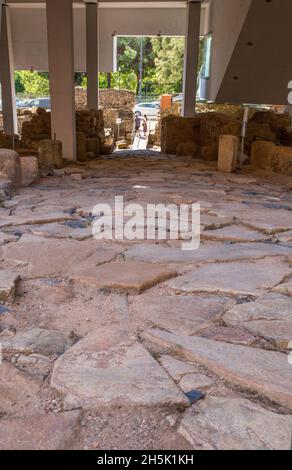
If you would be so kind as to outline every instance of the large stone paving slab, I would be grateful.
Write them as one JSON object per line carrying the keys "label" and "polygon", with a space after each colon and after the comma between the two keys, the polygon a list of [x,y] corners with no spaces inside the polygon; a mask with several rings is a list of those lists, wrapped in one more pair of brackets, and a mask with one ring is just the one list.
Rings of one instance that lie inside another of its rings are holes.
{"label": "large stone paving slab", "polygon": [[292,212],[288,210],[284,210],[276,206],[272,209],[259,205],[244,203],[221,203],[213,207],[210,213],[222,217],[234,217],[242,223],[254,229],[262,231],[269,234],[292,230]]}
{"label": "large stone paving slab", "polygon": [[188,406],[188,401],[182,392],[177,387],[167,374],[141,344],[129,340],[116,330],[103,331],[97,330],[81,341],[56,361],[51,380],[51,385],[65,396],[65,409],[80,407],[87,409],[110,404],[137,405],[163,405]]}
{"label": "large stone paving slab", "polygon": [[108,248],[98,245],[92,241],[81,242],[73,240],[54,240],[35,237],[38,241],[21,241],[4,246],[0,250],[1,256],[6,262],[18,265],[27,266],[28,275],[33,278],[55,276],[61,275],[68,276],[81,269],[84,264],[88,269],[92,266],[111,261],[119,252],[119,248]]}
{"label": "large stone paving slab", "polygon": [[212,296],[181,296],[161,295],[157,296],[150,294],[144,294],[144,295],[130,299],[130,310],[135,320],[140,320],[140,322],[144,322],[150,326],[156,326],[163,329],[171,330],[175,330],[188,335],[191,335],[218,318],[235,303],[231,298]]}
{"label": "large stone paving slab", "polygon": [[135,245],[129,248],[125,253],[125,259],[130,260],[158,263],[188,263],[190,264],[206,262],[225,261],[252,259],[258,259],[270,256],[288,256],[291,252],[291,248],[270,243],[259,243],[250,243],[234,244],[230,243],[222,244],[215,244],[201,245],[199,249],[194,251],[184,251],[179,248],[166,248],[155,245]]}
{"label": "large stone paving slab", "polygon": [[77,274],[72,277],[77,281],[79,281],[93,284],[100,288],[106,288],[110,289],[123,290],[127,292],[132,292],[139,293],[157,284],[173,277],[177,275],[176,271],[164,265],[154,265],[150,263],[128,262],[113,262],[96,267],[88,268],[85,264],[82,270],[78,267]]}
{"label": "large stone paving slab", "polygon": [[179,427],[178,432],[184,436],[195,448],[201,448],[205,450],[291,450],[292,426],[292,415],[281,415],[268,410],[246,399],[240,398],[231,398],[209,397],[201,401],[185,412],[184,416]]}
{"label": "large stone paving slab", "polygon": [[82,415],[80,411],[71,411],[53,415],[46,415],[34,416],[26,418],[10,419],[5,419],[0,421],[0,450],[68,450],[75,440]]}
{"label": "large stone paving slab", "polygon": [[239,345],[234,345],[222,342],[207,339],[199,337],[189,337],[177,334],[170,333],[160,330],[146,330],[141,336],[146,340],[162,348],[168,348],[190,361],[203,365],[218,376],[235,385],[240,386],[267,398],[272,401],[292,409],[292,379],[291,366],[288,362],[287,355],[282,353],[257,349]]}
{"label": "large stone paving slab", "polygon": [[237,305],[228,311],[223,317],[224,323],[236,326],[240,325],[252,333],[263,337],[277,346],[282,349],[287,349],[292,337],[292,299],[286,296],[274,293],[268,293],[255,301],[241,305]]}
{"label": "large stone paving slab", "polygon": [[268,259],[258,260],[255,262],[245,261],[225,263],[210,264],[201,266],[192,272],[167,283],[170,288],[184,292],[193,292],[216,293],[235,295],[248,295],[255,296],[260,295],[269,289],[280,283],[283,278],[291,272],[287,263],[280,260]]}

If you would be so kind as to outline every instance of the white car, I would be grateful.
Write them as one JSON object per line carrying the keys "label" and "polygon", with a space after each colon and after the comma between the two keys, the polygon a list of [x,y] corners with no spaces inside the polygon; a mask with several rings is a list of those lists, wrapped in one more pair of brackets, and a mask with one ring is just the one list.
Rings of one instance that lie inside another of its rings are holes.
{"label": "white car", "polygon": [[152,103],[148,102],[149,103],[144,102],[146,103],[141,103],[136,105],[133,111],[134,111],[134,113],[140,116],[144,116],[145,114],[147,117],[154,116],[152,117],[157,117],[157,116],[160,111],[160,107],[159,103],[155,102]]}

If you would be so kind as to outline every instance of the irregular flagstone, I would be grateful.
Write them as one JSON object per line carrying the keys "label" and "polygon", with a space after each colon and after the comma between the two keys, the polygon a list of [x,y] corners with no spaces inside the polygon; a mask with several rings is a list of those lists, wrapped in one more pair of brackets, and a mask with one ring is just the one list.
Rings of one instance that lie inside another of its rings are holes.
{"label": "irregular flagstone", "polygon": [[255,231],[243,226],[235,225],[231,225],[217,230],[206,230],[200,233],[202,239],[218,241],[223,241],[244,242],[250,242],[263,241],[266,237],[261,233]]}
{"label": "irregular flagstone", "polygon": [[213,207],[210,213],[222,217],[234,217],[244,224],[257,230],[260,230],[269,234],[291,230],[292,228],[292,212],[287,210],[279,209],[271,209],[262,207],[259,205],[239,203],[235,204],[226,204]]}
{"label": "irregular flagstone", "polygon": [[57,414],[42,415],[23,418],[9,419],[0,420],[0,450],[68,450],[75,441],[82,416],[81,411],[70,411]]}
{"label": "irregular flagstone", "polygon": [[190,374],[194,374],[199,373],[199,368],[194,364],[177,359],[169,355],[161,355],[158,360],[161,365],[168,373],[174,380],[175,382],[179,382],[185,375]]}
{"label": "irregular flagstone", "polygon": [[273,291],[286,295],[291,297],[292,295],[292,280],[289,280],[289,281],[279,285],[274,288]]}
{"label": "irregular flagstone", "polygon": [[41,381],[31,377],[25,374],[9,363],[5,361],[3,361],[0,366],[0,414],[7,415],[13,414],[18,416],[22,415],[23,416],[29,413],[37,412],[40,408],[38,396],[41,386]]}
{"label": "irregular flagstone", "polygon": [[68,345],[69,345],[64,336],[61,332],[54,330],[49,330],[37,328],[31,328],[29,329],[17,331],[15,335],[5,331],[0,334],[0,340],[3,353],[15,354],[19,353],[26,354],[31,354],[35,353],[47,356],[55,354],[60,355],[64,353]]}
{"label": "irregular flagstone", "polygon": [[263,337],[277,346],[282,349],[287,349],[292,337],[292,300],[285,296],[275,293],[270,293],[258,298],[256,301],[236,306],[229,310],[223,317],[224,322],[229,325],[240,325],[252,333]]}
{"label": "irregular flagstone", "polygon": [[0,273],[0,301],[6,301],[10,298],[13,298],[17,282],[19,281],[20,277],[18,273],[11,272],[9,271],[5,271],[1,270]]}
{"label": "irregular flagstone", "polygon": [[82,228],[72,228],[63,224],[55,223],[32,227],[31,232],[34,236],[52,238],[58,238],[62,239],[65,238],[69,238],[77,240],[84,240],[92,238],[92,227]]}
{"label": "irregular flagstone", "polygon": [[177,275],[176,271],[164,265],[154,265],[150,263],[128,262],[112,262],[114,263],[105,264],[91,269],[86,266],[84,266],[83,270],[78,269],[77,274],[73,276],[74,280],[83,282],[92,283],[100,288],[117,289],[124,290],[128,292],[141,292],[159,283],[169,279]]}
{"label": "irregular flagstone", "polygon": [[197,292],[220,293],[232,295],[245,295],[258,296],[265,292],[265,290],[273,287],[281,282],[291,271],[286,262],[279,260],[276,263],[271,257],[254,262],[250,261],[210,264],[201,266],[192,272],[167,283],[168,287],[185,292]]}
{"label": "irregular flagstone", "polygon": [[127,250],[124,255],[126,260],[131,260],[158,263],[187,263],[191,264],[195,263],[221,261],[226,261],[252,259],[258,259],[270,256],[288,256],[291,252],[291,248],[270,243],[259,243],[227,244],[205,245],[201,245],[199,249],[194,251],[184,251],[179,248],[166,248],[155,245],[135,245]]}
{"label": "irregular flagstone", "polygon": [[93,266],[110,261],[120,252],[119,248],[104,248],[97,244],[93,241],[83,242],[72,240],[55,240],[39,238],[37,245],[35,241],[26,240],[10,244],[0,248],[1,257],[6,261],[16,264],[28,265],[28,275],[33,278],[55,276],[59,275],[68,276],[80,269],[81,271],[83,265],[89,269]]}
{"label": "irregular flagstone", "polygon": [[3,228],[14,226],[42,224],[54,222],[58,222],[72,219],[72,216],[63,212],[58,212],[46,213],[44,210],[44,213],[35,213],[31,212],[31,215],[25,215],[27,216],[19,215],[13,215],[6,219],[0,220],[0,227]]}
{"label": "irregular flagstone", "polygon": [[235,304],[233,300],[225,297],[211,296],[180,296],[144,294],[142,296],[130,298],[129,308],[132,315],[136,320],[141,320],[145,322],[149,322],[149,326],[156,326],[163,329],[181,332],[188,335],[192,335],[213,321],[219,318],[228,309]]}
{"label": "irregular flagstone", "polygon": [[291,449],[291,439],[292,419],[292,415],[280,415],[266,409],[246,399],[233,397],[231,398],[210,397],[200,401],[191,408],[186,411],[179,427],[178,432],[182,435],[196,448],[201,448],[205,450],[287,450]]}
{"label": "irregular flagstone", "polygon": [[282,353],[257,349],[239,345],[235,345],[203,338],[201,337],[189,337],[160,330],[154,329],[143,332],[142,337],[146,340],[162,348],[168,348],[188,360],[203,365],[218,376],[235,385],[240,386],[267,398],[272,401],[292,409],[292,379],[291,366],[288,362],[287,355]]}
{"label": "irregular flagstone", "polygon": [[188,406],[188,400],[155,360],[140,343],[136,343],[124,337],[121,333],[114,330],[98,330],[87,336],[55,362],[51,382],[52,387],[56,389],[64,395],[65,409],[70,409],[80,407],[88,409],[109,404],[138,405],[178,405],[183,407]]}

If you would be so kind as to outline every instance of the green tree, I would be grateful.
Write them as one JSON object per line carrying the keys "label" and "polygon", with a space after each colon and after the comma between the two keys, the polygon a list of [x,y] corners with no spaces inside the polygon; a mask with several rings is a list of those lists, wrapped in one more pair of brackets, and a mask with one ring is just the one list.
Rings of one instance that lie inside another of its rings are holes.
{"label": "green tree", "polygon": [[22,93],[26,90],[25,89],[24,85],[22,81],[21,72],[15,72],[14,76],[15,78],[15,88],[17,95],[18,93]]}
{"label": "green tree", "polygon": [[49,80],[47,72],[41,73],[33,71],[21,71],[17,72],[16,79],[16,86],[23,92],[28,95],[33,96],[49,96]]}
{"label": "green tree", "polygon": [[[157,88],[157,93],[178,93],[182,92],[183,86],[183,77],[184,57],[185,41],[183,37],[164,37],[162,38],[153,38],[152,43],[153,51],[155,55],[156,76]],[[205,39],[201,38],[200,42],[199,59],[198,72],[201,68],[204,55],[204,49]]]}
{"label": "green tree", "polygon": [[141,58],[141,45],[142,47],[143,80],[154,74],[155,64],[154,60],[155,58],[151,38],[145,37],[144,38],[138,37],[119,37],[117,46],[118,50],[118,67],[120,74],[130,74],[129,77],[133,74],[135,75],[136,83],[136,94],[140,93],[139,92],[140,66]]}
{"label": "green tree", "polygon": [[156,80],[159,85],[157,85],[157,93],[169,93],[180,92],[182,91],[183,77],[184,47],[184,38],[180,37],[163,37],[161,38],[153,38],[151,39],[154,55],[155,53]]}

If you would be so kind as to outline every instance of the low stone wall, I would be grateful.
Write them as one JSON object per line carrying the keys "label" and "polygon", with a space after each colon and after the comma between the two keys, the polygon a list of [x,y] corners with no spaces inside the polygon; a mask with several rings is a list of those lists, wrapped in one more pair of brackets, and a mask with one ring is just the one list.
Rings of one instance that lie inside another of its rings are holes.
{"label": "low stone wall", "polygon": [[[126,138],[132,134],[133,126],[133,111],[136,101],[135,93],[127,90],[102,89],[99,91],[100,101],[100,107],[103,111],[104,123],[104,128],[111,129],[115,141],[118,139],[118,130],[117,119],[119,118],[123,121],[119,127],[119,138]],[[78,86],[75,90],[76,108],[78,110],[82,110],[86,109],[87,103],[87,90]]]}
{"label": "low stone wall", "polygon": [[[100,89],[99,92],[100,107],[104,109],[120,109],[124,108],[129,109],[133,109],[136,103],[136,98],[135,93],[128,90],[104,89]],[[75,102],[77,110],[82,110],[87,108],[87,89],[80,87],[75,87]]]}
{"label": "low stone wall", "polygon": [[[29,121],[23,123],[22,128],[22,142],[29,147],[37,148],[40,141],[43,140],[51,139],[51,113],[41,108],[39,108]],[[103,111],[101,110],[97,111],[91,110],[92,111],[85,110],[81,111],[76,111],[76,133],[84,133],[85,138],[98,138],[101,143],[103,144],[105,140],[104,128]]]}
{"label": "low stone wall", "polygon": [[257,141],[252,144],[251,157],[251,161],[252,167],[256,170],[270,170],[276,173],[287,175],[292,175],[292,147],[278,146],[271,142],[263,141]]}
{"label": "low stone wall", "polygon": [[[220,135],[232,135],[240,137],[242,116],[239,112],[239,107],[236,107],[233,113],[226,114],[214,112],[199,113],[193,118],[185,118],[173,115],[162,118],[161,129],[161,144],[163,153],[180,154],[189,150],[186,155],[192,155],[195,150],[194,156],[207,160],[217,160],[218,154],[218,144]],[[254,111],[248,123],[245,144],[245,153],[250,156],[252,143],[259,140],[275,143],[273,144],[291,148],[292,144],[291,117],[287,114],[277,114],[272,112]]]}
{"label": "low stone wall", "polygon": [[161,130],[161,145],[162,153],[193,156],[199,158],[209,161],[217,160],[218,156],[219,135],[233,135],[238,136],[240,132],[240,123],[232,117],[217,113],[202,113],[193,118],[186,118],[175,116],[169,116],[162,119]]}

